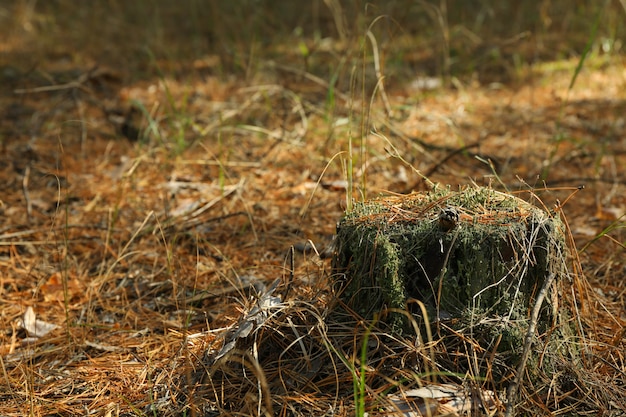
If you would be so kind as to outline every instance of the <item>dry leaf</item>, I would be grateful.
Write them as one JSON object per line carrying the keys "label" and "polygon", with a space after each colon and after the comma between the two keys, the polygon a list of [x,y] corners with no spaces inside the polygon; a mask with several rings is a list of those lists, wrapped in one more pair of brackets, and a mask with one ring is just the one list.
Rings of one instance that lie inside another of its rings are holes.
{"label": "dry leaf", "polygon": [[471,392],[460,385],[450,384],[431,384],[421,388],[405,391],[400,394],[394,394],[387,396],[393,405],[389,409],[393,415],[400,415],[404,417],[417,417],[433,415],[463,416],[476,410],[481,410],[490,412],[502,406],[493,391],[480,389]]}
{"label": "dry leaf", "polygon": [[63,301],[65,298],[65,288],[62,281],[67,278],[67,295],[69,299],[73,298],[76,294],[80,294],[83,290],[83,286],[77,278],[73,276],[66,278],[65,279],[59,271],[50,276],[46,282],[42,285],[40,290],[43,296],[45,301]]}
{"label": "dry leaf", "polygon": [[23,318],[21,322],[21,327],[25,329],[29,336],[37,338],[41,338],[57,328],[57,326],[53,324],[37,319],[33,308],[29,306],[26,310],[24,314]]}

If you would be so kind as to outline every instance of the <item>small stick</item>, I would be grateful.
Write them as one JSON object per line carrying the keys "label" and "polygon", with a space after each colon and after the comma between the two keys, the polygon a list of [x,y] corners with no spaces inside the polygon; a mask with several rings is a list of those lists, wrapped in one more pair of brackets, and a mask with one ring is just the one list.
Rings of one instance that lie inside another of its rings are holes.
{"label": "small stick", "polygon": [[94,74],[99,67],[95,66],[85,73],[83,73],[74,80],[66,83],[54,85],[37,87],[28,89],[15,89],[14,92],[16,94],[26,94],[57,91],[78,88],[82,88],[84,83],[88,81],[94,77]]}

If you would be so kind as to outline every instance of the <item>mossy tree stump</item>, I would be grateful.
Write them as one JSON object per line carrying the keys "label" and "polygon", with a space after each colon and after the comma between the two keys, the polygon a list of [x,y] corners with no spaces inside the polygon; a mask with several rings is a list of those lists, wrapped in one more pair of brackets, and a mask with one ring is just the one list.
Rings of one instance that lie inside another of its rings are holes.
{"label": "mossy tree stump", "polygon": [[[456,323],[458,329],[472,327],[472,335],[483,332],[480,342],[492,346],[497,338],[498,351],[507,350],[518,358],[528,327],[529,315],[538,292],[549,276],[556,276],[555,284],[567,273],[565,233],[561,219],[516,197],[487,188],[469,187],[457,192],[442,188],[431,192],[381,198],[355,205],[338,224],[336,240],[337,248],[333,261],[334,272],[342,287],[340,298],[353,310],[368,319],[383,312],[384,319],[397,332],[409,330],[407,315],[396,311],[407,310],[428,325],[444,320]],[[559,320],[555,294],[551,294],[540,318],[539,331],[551,328]],[[421,310],[412,300],[417,300],[425,305],[428,317]]]}

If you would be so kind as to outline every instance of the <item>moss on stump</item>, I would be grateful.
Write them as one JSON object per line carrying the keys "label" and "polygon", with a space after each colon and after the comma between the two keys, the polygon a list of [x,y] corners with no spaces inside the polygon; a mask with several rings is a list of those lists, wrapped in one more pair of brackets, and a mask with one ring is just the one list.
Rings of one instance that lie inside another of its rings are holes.
{"label": "moss on stump", "polygon": [[[382,198],[356,204],[337,225],[337,249],[333,262],[334,270],[342,285],[341,299],[352,309],[366,318],[390,311],[385,320],[396,330],[402,331],[408,328],[406,314],[396,313],[415,300],[424,303],[429,316],[426,320],[433,322],[437,319],[492,318],[505,319],[507,323],[527,321],[534,297],[549,274],[556,274],[557,278],[567,273],[564,228],[560,219],[537,207],[516,197],[487,188],[469,187],[460,191],[441,189],[432,192]],[[501,342],[510,347],[522,343],[526,327],[509,326]],[[548,311],[541,319],[551,321],[556,317]],[[421,308],[413,310],[421,317]],[[547,321],[542,328],[550,327]]]}
{"label": "moss on stump", "polygon": [[[333,268],[340,287],[340,299],[353,311],[366,318],[380,317],[396,333],[420,332],[418,340],[424,340],[424,334],[436,336],[436,366],[440,371],[460,375],[472,374],[490,380],[498,390],[507,386],[512,393],[517,389],[513,376],[529,378],[538,392],[548,392],[553,383],[549,375],[569,373],[563,368],[580,362],[580,357],[567,309],[559,309],[560,292],[568,272],[564,226],[559,217],[511,195],[488,188],[470,187],[457,191],[439,189],[431,192],[381,198],[356,204],[338,224]],[[535,303],[541,308],[529,324]],[[423,371],[431,370],[431,364],[415,366]]]}

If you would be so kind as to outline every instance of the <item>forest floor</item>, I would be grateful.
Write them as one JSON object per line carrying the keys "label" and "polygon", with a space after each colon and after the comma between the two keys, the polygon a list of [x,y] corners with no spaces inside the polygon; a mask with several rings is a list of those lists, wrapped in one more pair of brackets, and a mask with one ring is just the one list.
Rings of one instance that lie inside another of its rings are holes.
{"label": "forest floor", "polygon": [[[427,189],[417,170],[434,182],[453,187],[478,184],[518,193],[524,199],[534,192],[549,209],[561,203],[585,279],[585,287],[573,288],[590,353],[588,386],[576,387],[582,392],[593,392],[596,385],[611,386],[614,394],[601,393],[580,408],[583,412],[609,412],[625,407],[626,297],[625,216],[626,210],[626,68],[622,56],[595,56],[583,67],[570,90],[578,59],[533,65],[521,83],[503,84],[453,79],[448,86],[425,76],[385,86],[389,107],[373,87],[338,90],[295,65],[260,60],[253,74],[233,78],[217,72],[215,57],[204,57],[187,66],[155,61],[158,77],[132,77],[131,69],[75,61],[57,52],[28,67],[18,63],[0,67],[0,136],[2,140],[0,214],[0,359],[0,415],[148,415],[173,413],[186,407],[176,392],[199,366],[206,351],[220,351],[224,332],[254,306],[254,296],[280,277],[279,293],[291,281],[287,302],[304,299],[316,308],[330,296],[330,261],[316,255],[328,246],[348,200]],[[345,386],[296,398],[277,397],[262,405],[277,412],[319,410],[312,400],[328,394],[337,414],[352,414],[352,381]],[[240,391],[242,406],[222,404],[223,410],[250,412],[261,402],[253,389]],[[227,389],[215,386],[210,398],[216,404]],[[564,405],[560,399],[531,398],[535,403]],[[353,182],[347,181],[351,164]]]}

